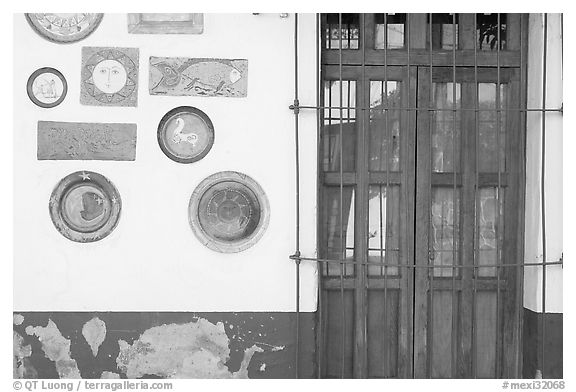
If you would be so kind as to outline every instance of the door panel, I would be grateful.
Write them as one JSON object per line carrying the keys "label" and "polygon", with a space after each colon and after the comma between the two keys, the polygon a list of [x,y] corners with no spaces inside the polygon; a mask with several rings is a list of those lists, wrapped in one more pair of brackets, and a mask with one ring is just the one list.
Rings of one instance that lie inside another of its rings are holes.
{"label": "door panel", "polygon": [[515,270],[504,265],[514,263],[516,256],[505,257],[504,243],[515,239],[506,237],[506,223],[514,214],[514,207],[506,199],[510,185],[517,174],[510,170],[512,163],[505,153],[518,137],[519,130],[514,125],[519,112],[496,111],[510,108],[512,97],[509,92],[517,80],[514,72],[499,73],[495,70],[484,70],[480,78],[471,68],[460,68],[457,72],[440,69],[421,67],[419,73],[418,107],[432,109],[418,111],[417,126],[418,149],[416,207],[417,221],[423,223],[416,226],[416,258],[415,295],[415,373],[415,377],[447,378],[464,377],[493,378],[504,376],[502,361],[515,361],[509,356],[512,349],[503,345],[503,324],[516,325],[515,312],[508,314],[502,311],[505,304],[510,308],[519,303],[515,291]]}

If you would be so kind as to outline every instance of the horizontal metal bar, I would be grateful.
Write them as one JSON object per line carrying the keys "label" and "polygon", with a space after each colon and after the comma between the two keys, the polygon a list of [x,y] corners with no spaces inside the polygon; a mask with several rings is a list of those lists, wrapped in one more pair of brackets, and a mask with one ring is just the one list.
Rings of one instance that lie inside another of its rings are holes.
{"label": "horizontal metal bar", "polygon": [[[441,111],[454,112],[465,111],[488,112],[558,112],[563,113],[563,108],[544,109],[542,108],[530,108],[524,109],[522,108],[490,109],[462,108],[455,109],[449,108],[420,108],[402,107],[380,108],[355,107],[335,106],[325,107],[327,106],[298,106],[299,109],[329,110],[368,110],[384,112],[390,110],[419,111]],[[292,110],[295,109],[292,104],[288,107]]]}
{"label": "horizontal metal bar", "polygon": [[521,267],[525,266],[527,267],[538,266],[559,265],[563,265],[563,260],[546,262],[532,263],[491,264],[475,265],[469,265],[451,264],[439,265],[393,264],[387,264],[382,262],[372,261],[361,262],[354,259],[344,260],[315,258],[309,257],[300,257],[293,255],[288,257],[293,260],[308,261],[312,261],[321,263],[342,264],[365,265],[374,265],[390,267],[419,268],[476,268],[474,269],[483,268],[493,268],[498,267],[502,268],[513,267]]}
{"label": "horizontal metal bar", "polygon": [[[401,275],[368,275],[367,288],[373,290],[400,289],[402,284]],[[323,275],[323,290],[339,290],[342,288],[346,290],[355,290],[355,275],[344,276],[342,281],[337,277],[330,275]],[[454,286],[452,281],[452,277],[443,277],[435,276],[433,280],[429,280],[427,290],[431,284],[433,291],[463,291],[462,282],[459,277],[454,280]],[[500,284],[500,291],[507,291],[506,285],[508,281],[505,279],[498,280],[494,277],[486,277],[484,278],[478,278],[474,279],[477,290],[496,290]],[[464,289],[469,287],[467,283]]]}

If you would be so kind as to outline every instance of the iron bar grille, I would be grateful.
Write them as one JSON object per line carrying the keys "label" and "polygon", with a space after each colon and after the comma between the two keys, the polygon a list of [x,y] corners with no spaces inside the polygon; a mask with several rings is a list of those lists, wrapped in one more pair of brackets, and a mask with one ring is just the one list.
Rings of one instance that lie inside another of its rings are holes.
{"label": "iron bar grille", "polygon": [[[562,112],[562,108],[546,108],[547,15],[544,14],[542,107],[526,107],[527,14],[393,14],[321,14],[317,20],[318,85],[316,105],[300,105],[298,97],[298,19],[296,15],[294,38],[295,62],[295,97],[290,109],[295,113],[296,177],[296,251],[290,258],[296,262],[296,378],[299,374],[300,262],[316,262],[319,270],[316,376],[324,378],[372,377],[381,378],[518,378],[521,372],[522,278],[525,267],[543,267],[542,311],[546,313],[546,269],[564,262],[546,260],[546,237],[543,223],[543,263],[523,263],[523,251],[526,113],[542,112],[542,141],[546,133],[546,112]],[[318,258],[300,255],[299,133],[298,115],[303,108],[318,111]],[[544,173],[541,181],[542,223],[545,219]],[[545,146],[542,142],[542,174],[545,168]],[[544,368],[544,353],[542,344],[539,367]],[[542,342],[546,330],[542,316]]]}

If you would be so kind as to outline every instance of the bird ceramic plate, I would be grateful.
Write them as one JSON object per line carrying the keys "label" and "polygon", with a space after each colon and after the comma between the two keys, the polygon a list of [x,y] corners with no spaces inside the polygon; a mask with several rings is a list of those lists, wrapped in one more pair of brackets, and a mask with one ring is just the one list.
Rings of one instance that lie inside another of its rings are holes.
{"label": "bird ceramic plate", "polygon": [[118,223],[121,209],[121,201],[120,196],[114,185],[105,177],[100,174],[89,171],[80,171],[71,174],[61,180],[52,193],[49,204],[50,215],[56,228],[64,237],[77,242],[91,242],[100,240],[112,232]]}
{"label": "bird ceramic plate", "polygon": [[200,110],[193,107],[184,106],[178,107],[168,112],[161,120],[159,124],[157,136],[160,147],[166,156],[175,161],[181,163],[191,163],[202,159],[210,150],[214,142],[214,128],[212,123],[208,116]]}
{"label": "bird ceramic plate", "polygon": [[204,245],[213,250],[225,253],[240,252],[254,245],[262,236],[268,224],[270,213],[269,204],[265,193],[256,181],[244,174],[231,171],[215,173],[200,183],[193,193],[189,205],[189,220],[193,231],[197,237]]}
{"label": "bird ceramic plate", "polygon": [[51,108],[59,105],[65,99],[68,89],[66,80],[62,74],[57,70],[53,68],[46,67],[37,70],[30,75],[27,84],[27,92],[30,99],[33,103],[40,107],[47,108]]}
{"label": "bird ceramic plate", "polygon": [[62,44],[80,41],[90,35],[99,25],[103,17],[103,13],[27,13],[26,17],[29,23],[38,34],[49,41]]}

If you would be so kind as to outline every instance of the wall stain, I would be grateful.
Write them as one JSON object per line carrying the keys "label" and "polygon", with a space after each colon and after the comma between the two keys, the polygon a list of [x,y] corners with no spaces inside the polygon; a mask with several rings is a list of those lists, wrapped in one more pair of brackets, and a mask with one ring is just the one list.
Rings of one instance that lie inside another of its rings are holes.
{"label": "wall stain", "polygon": [[214,324],[203,318],[199,318],[195,321],[184,324],[166,324],[148,329],[131,345],[123,340],[118,341],[120,351],[116,361],[119,369],[126,373],[127,378],[135,378],[152,375],[169,378],[248,378],[248,366],[255,353],[265,351],[256,345],[246,348],[239,370],[235,372],[231,372],[226,365],[230,357],[229,339],[225,331],[224,323],[220,322]]}
{"label": "wall stain", "polygon": [[82,334],[89,345],[92,351],[93,356],[96,357],[100,346],[104,341],[106,336],[106,324],[96,316],[89,321],[85,323],[82,329]]}
{"label": "wall stain", "polygon": [[55,323],[50,318],[46,327],[37,326],[37,327],[28,326],[25,331],[29,335],[36,335],[42,344],[42,349],[48,359],[55,362],[57,372],[60,378],[64,378],[77,379],[81,377],[76,361],[70,357],[70,340],[63,337]]}
{"label": "wall stain", "polygon": [[24,316],[23,316],[19,314],[14,314],[13,317],[13,324],[16,325],[20,325],[22,324],[24,320]]}
{"label": "wall stain", "polygon": [[113,372],[107,371],[103,371],[101,377],[99,378],[104,379],[119,379],[121,378],[119,374]]}
{"label": "wall stain", "polygon": [[31,345],[24,345],[24,338],[18,333],[14,331],[13,334],[13,378],[17,379],[24,378],[37,378],[37,372],[31,364],[28,358],[32,353],[32,349]]}

